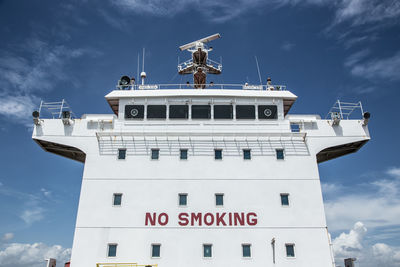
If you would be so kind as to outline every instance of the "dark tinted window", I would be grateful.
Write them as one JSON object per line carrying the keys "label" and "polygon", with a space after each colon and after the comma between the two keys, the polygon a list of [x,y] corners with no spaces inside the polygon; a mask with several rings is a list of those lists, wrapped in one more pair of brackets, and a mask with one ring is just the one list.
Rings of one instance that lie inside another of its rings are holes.
{"label": "dark tinted window", "polygon": [[242,256],[245,257],[251,257],[251,245],[247,244],[243,244],[242,247]]}
{"label": "dark tinted window", "polygon": [[214,105],[214,119],[232,119],[233,117],[233,106],[231,105]]}
{"label": "dark tinted window", "polygon": [[151,149],[151,159],[159,159],[159,149]]}
{"label": "dark tinted window", "polygon": [[294,249],[294,245],[292,244],[286,244],[286,256],[289,257],[295,257]]}
{"label": "dark tinted window", "polygon": [[188,150],[186,149],[181,149],[180,152],[180,159],[185,160],[188,158]]}
{"label": "dark tinted window", "polygon": [[281,194],[281,205],[284,206],[288,206],[289,204],[289,194]]}
{"label": "dark tinted window", "polygon": [[212,257],[212,245],[208,244],[204,244],[206,245],[203,245],[203,257]]}
{"label": "dark tinted window", "polygon": [[152,257],[160,257],[160,245],[158,244],[153,244],[152,247]]}
{"label": "dark tinted window", "polygon": [[249,149],[244,149],[243,152],[243,158],[246,160],[250,160],[251,158],[251,150]]}
{"label": "dark tinted window", "polygon": [[179,194],[179,205],[182,206],[186,206],[187,204],[187,194]]}
{"label": "dark tinted window", "polygon": [[218,160],[222,159],[222,149],[215,149],[215,159]]}
{"label": "dark tinted window", "polygon": [[258,108],[258,118],[261,119],[277,119],[277,106],[275,105],[259,105]]}
{"label": "dark tinted window", "polygon": [[187,119],[188,117],[188,105],[170,105],[169,108],[169,118],[174,119]]}
{"label": "dark tinted window", "polygon": [[215,195],[216,199],[216,206],[223,206],[223,199],[224,195],[222,194],[217,194]]}
{"label": "dark tinted window", "polygon": [[284,150],[282,149],[276,149],[276,158],[278,159],[282,159],[280,160],[284,159]]}
{"label": "dark tinted window", "polygon": [[118,149],[118,159],[125,159],[126,157],[126,149]]}
{"label": "dark tinted window", "polygon": [[210,119],[211,117],[211,106],[209,105],[192,105],[192,119]]}
{"label": "dark tinted window", "polygon": [[125,118],[130,119],[143,119],[144,117],[144,105],[126,105],[125,108]]}
{"label": "dark tinted window", "polygon": [[117,245],[115,244],[109,244],[108,247],[108,257],[116,257],[116,255]]}
{"label": "dark tinted window", "polygon": [[236,118],[239,119],[255,119],[255,106],[251,105],[236,105]]}
{"label": "dark tinted window", "polygon": [[120,206],[122,202],[122,194],[118,193],[119,194],[114,194],[113,197],[113,205],[116,206]]}
{"label": "dark tinted window", "polygon": [[166,117],[166,106],[164,105],[148,105],[147,108],[147,118],[152,119],[165,119]]}

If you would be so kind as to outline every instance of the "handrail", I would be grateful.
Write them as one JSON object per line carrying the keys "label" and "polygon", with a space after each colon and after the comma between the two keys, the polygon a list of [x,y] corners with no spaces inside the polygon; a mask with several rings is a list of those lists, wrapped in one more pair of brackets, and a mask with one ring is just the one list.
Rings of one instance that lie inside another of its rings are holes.
{"label": "handrail", "polygon": [[[256,90],[260,91],[264,90],[271,91],[286,91],[286,85],[275,85],[269,84],[265,85],[241,84],[217,84],[211,83],[209,84],[196,85],[196,87],[204,87],[204,89],[233,90]],[[200,88],[195,88],[193,84],[190,84],[144,84],[118,85],[116,86],[117,90],[155,90],[172,89],[185,90],[194,89],[203,90]]]}

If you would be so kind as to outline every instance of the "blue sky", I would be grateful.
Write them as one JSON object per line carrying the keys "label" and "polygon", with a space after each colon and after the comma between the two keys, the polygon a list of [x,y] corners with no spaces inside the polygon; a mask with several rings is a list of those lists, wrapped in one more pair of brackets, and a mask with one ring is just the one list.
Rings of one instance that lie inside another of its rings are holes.
{"label": "blue sky", "polygon": [[[254,56],[258,57],[263,83],[269,75],[275,83],[286,84],[299,98],[291,110],[292,114],[319,114],[324,117],[336,99],[350,101],[362,101],[365,109],[371,112],[370,128],[372,140],[358,152],[320,165],[328,224],[336,250],[336,257],[340,259],[349,255],[358,257],[360,266],[398,266],[400,261],[400,179],[398,106],[400,78],[400,2],[389,0],[176,0],[169,1],[155,0],[74,0],[56,1],[52,0],[30,1],[0,0],[0,138],[1,142],[0,207],[0,266],[42,266],[42,258],[51,254],[62,261],[67,258],[72,242],[83,165],[42,151],[31,139],[31,113],[39,104],[41,99],[49,101],[67,100],[76,114],[93,113],[112,113],[103,96],[111,91],[122,74],[136,75],[137,54],[146,47],[146,69],[149,83],[185,83],[189,78],[176,75],[177,58],[186,59],[190,54],[178,51],[178,46],[217,32],[221,33],[222,38],[213,42],[212,58],[218,60],[221,56],[224,66],[223,74],[212,79],[216,83],[259,83]],[[30,252],[30,261],[20,258]]]}

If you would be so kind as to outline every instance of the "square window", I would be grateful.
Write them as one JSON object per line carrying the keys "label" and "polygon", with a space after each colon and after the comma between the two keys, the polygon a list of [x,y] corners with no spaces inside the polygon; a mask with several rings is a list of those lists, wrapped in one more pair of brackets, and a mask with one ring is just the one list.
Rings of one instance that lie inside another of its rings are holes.
{"label": "square window", "polygon": [[152,252],[151,257],[155,258],[159,258],[160,257],[160,253],[161,245],[159,244],[152,244]]}
{"label": "square window", "polygon": [[233,106],[231,105],[214,105],[214,119],[232,119],[233,117]]}
{"label": "square window", "polygon": [[151,149],[151,159],[155,160],[159,159],[159,149]]}
{"label": "square window", "polygon": [[236,105],[236,119],[255,119],[255,106],[253,105]]}
{"label": "square window", "polygon": [[217,160],[221,160],[222,158],[222,149],[216,149],[214,150],[215,154],[215,159]]}
{"label": "square window", "polygon": [[210,244],[204,244],[203,247],[203,257],[208,258],[212,257],[212,245]]}
{"label": "square window", "polygon": [[108,244],[108,257],[116,257],[117,248],[117,244]]}
{"label": "square window", "polygon": [[125,159],[126,157],[126,149],[118,149],[118,159]]}
{"label": "square window", "polygon": [[210,119],[211,117],[211,106],[209,105],[192,105],[192,119]]}
{"label": "square window", "polygon": [[169,118],[172,119],[187,119],[188,117],[188,105],[170,105],[169,108]]}
{"label": "square window", "polygon": [[251,245],[249,244],[242,244],[242,256],[245,257],[251,257]]}
{"label": "square window", "polygon": [[224,202],[223,200],[224,194],[215,194],[216,206],[223,206]]}
{"label": "square window", "polygon": [[284,193],[284,194],[279,195],[281,196],[281,205],[284,206],[289,206],[289,194]]}
{"label": "square window", "polygon": [[187,160],[188,158],[188,149],[180,149],[180,159],[183,160]]}
{"label": "square window", "polygon": [[243,149],[243,158],[246,160],[250,160],[251,158],[251,150],[249,149]]}
{"label": "square window", "polygon": [[179,194],[179,206],[186,206],[187,204],[187,194]]}
{"label": "square window", "polygon": [[116,206],[121,206],[122,200],[122,194],[120,193],[114,193],[113,198],[113,205]]}
{"label": "square window", "polygon": [[286,256],[289,257],[295,257],[294,244],[285,244],[286,248]]}
{"label": "square window", "polygon": [[283,160],[284,158],[284,149],[276,149],[276,158],[279,160]]}
{"label": "square window", "polygon": [[300,132],[300,124],[296,123],[292,123],[290,124],[291,132]]}
{"label": "square window", "polygon": [[147,118],[150,119],[165,119],[166,117],[166,106],[164,105],[148,105],[147,108]]}

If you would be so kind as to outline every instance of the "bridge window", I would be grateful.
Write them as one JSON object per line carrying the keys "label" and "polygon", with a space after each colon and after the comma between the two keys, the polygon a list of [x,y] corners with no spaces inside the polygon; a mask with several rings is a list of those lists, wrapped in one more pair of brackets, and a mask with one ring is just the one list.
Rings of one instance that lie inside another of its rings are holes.
{"label": "bridge window", "polygon": [[253,105],[236,105],[236,119],[255,119],[255,106]]}
{"label": "bridge window", "polygon": [[122,194],[120,193],[114,193],[113,196],[113,205],[116,206],[121,206],[122,200]]}
{"label": "bridge window", "polygon": [[116,257],[117,248],[117,244],[108,244],[108,257]]}
{"label": "bridge window", "polygon": [[293,244],[285,244],[286,250],[286,256],[289,257],[295,257],[295,248],[294,250],[295,245]]}
{"label": "bridge window", "polygon": [[128,119],[143,119],[144,117],[144,105],[126,105],[125,108],[125,118]]}
{"label": "bridge window", "polygon": [[300,132],[300,124],[298,123],[292,123],[290,124],[291,132]]}
{"label": "bridge window", "polygon": [[281,205],[284,206],[289,206],[289,194],[287,193],[282,193],[280,194],[281,200]]}
{"label": "bridge window", "polygon": [[121,149],[123,148],[119,149],[118,150],[118,159],[125,159],[126,157],[126,150],[125,148]]}
{"label": "bridge window", "polygon": [[151,159],[155,160],[159,159],[159,149],[151,149]]}
{"label": "bridge window", "polygon": [[211,106],[209,105],[192,105],[192,119],[210,119],[211,117]]}
{"label": "bridge window", "polygon": [[152,244],[152,252],[151,257],[154,258],[158,258],[160,257],[160,253],[161,245],[159,244]]}
{"label": "bridge window", "polygon": [[172,119],[187,119],[188,117],[188,105],[170,105],[169,108],[169,118]]}
{"label": "bridge window", "polygon": [[147,108],[147,118],[150,119],[165,119],[166,117],[166,106],[164,105],[148,105]]}
{"label": "bridge window", "polygon": [[277,106],[275,105],[259,105],[258,108],[258,118],[261,119],[277,119]]}
{"label": "bridge window", "polygon": [[203,244],[203,257],[206,258],[211,258],[212,256],[212,244]]}
{"label": "bridge window", "polygon": [[250,258],[251,256],[251,244],[242,244],[242,256],[245,258]]}
{"label": "bridge window", "polygon": [[214,105],[214,119],[233,119],[233,106],[231,105]]}

